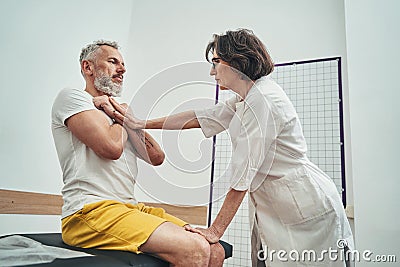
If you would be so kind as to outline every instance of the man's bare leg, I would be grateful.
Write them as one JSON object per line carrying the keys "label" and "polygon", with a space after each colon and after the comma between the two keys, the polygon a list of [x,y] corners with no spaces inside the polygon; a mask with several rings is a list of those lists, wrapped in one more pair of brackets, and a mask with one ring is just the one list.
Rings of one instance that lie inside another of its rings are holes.
{"label": "man's bare leg", "polygon": [[225,251],[221,244],[220,243],[210,244],[210,252],[211,250],[210,256],[209,267],[221,267],[223,264],[225,257]]}
{"label": "man's bare leg", "polygon": [[[183,228],[169,222],[165,222],[158,227],[151,235],[147,241],[140,247],[140,251],[157,255],[158,257],[171,263],[171,266],[182,267],[204,267],[209,266],[211,252],[210,245],[205,238],[198,234],[187,231]],[[215,267],[220,265],[211,265]],[[216,255],[214,258],[219,259]]]}

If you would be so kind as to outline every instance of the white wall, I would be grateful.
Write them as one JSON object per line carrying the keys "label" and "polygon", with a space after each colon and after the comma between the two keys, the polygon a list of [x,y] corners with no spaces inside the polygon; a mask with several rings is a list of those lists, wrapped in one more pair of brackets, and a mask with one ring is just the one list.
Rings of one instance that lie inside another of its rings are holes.
{"label": "white wall", "polygon": [[[250,28],[267,44],[275,63],[323,57],[342,56],[346,64],[346,54],[343,1],[333,0],[292,0],[224,1],[131,1],[127,0],[111,1],[100,0],[72,1],[51,0],[33,1],[16,1],[8,0],[0,2],[1,49],[5,63],[1,65],[3,105],[2,124],[0,132],[1,160],[1,188],[52,193],[59,193],[61,189],[61,175],[50,131],[50,111],[53,100],[59,90],[65,86],[83,87],[83,81],[79,72],[78,57],[81,47],[93,40],[101,38],[114,39],[120,42],[127,66],[125,99],[130,100],[161,72],[169,74],[172,69],[172,76],[179,81],[179,74],[186,77],[192,73],[179,72],[175,66],[187,62],[204,61],[204,50],[213,33],[221,33],[228,29]],[[58,216],[49,216],[48,223],[42,224],[37,216],[0,215],[0,233],[24,231],[55,231],[59,229]],[[173,90],[151,115],[165,114],[176,108],[185,109],[178,103],[198,97],[213,98],[214,90],[212,85],[189,85]],[[181,154],[190,161],[210,159],[209,142],[203,140],[200,132],[194,130],[180,138]],[[162,186],[162,192],[151,192],[152,196],[163,200],[188,203],[208,200],[206,190],[194,191],[184,190],[180,193],[170,192],[168,187]],[[183,187],[197,187],[203,185],[209,174],[209,168],[195,174],[180,173],[166,179]],[[194,68],[199,74],[194,76],[198,81],[213,82],[208,73],[210,67],[199,63]],[[161,79],[159,87],[145,88],[150,92],[154,90],[157,95],[163,88]],[[149,187],[161,187],[159,181],[151,181]],[[150,197],[138,192],[139,200]],[[151,179],[144,172],[139,179]],[[156,172],[163,173],[162,168],[156,168]],[[23,219],[30,222],[24,227]],[[184,149],[187,143],[191,144],[189,149]],[[189,105],[199,105],[190,101]]]}
{"label": "white wall", "polygon": [[[0,188],[60,194],[62,185],[61,173],[51,134],[50,123],[51,106],[58,91],[65,87],[84,88],[83,79],[80,74],[79,57],[80,49],[88,43],[101,38],[118,40],[123,48],[127,47],[132,2],[128,0],[109,1],[105,0],[66,1],[54,0],[31,1],[27,0],[2,0],[0,4],[0,48],[3,62],[0,66],[2,84],[1,91],[3,112],[0,113],[0,159],[1,165]],[[59,216],[38,216],[0,215],[0,234],[17,231],[59,231]]]}
{"label": "white wall", "polygon": [[[400,195],[398,191],[400,183],[398,170],[400,142],[399,137],[400,127],[398,123],[400,94],[398,82],[398,76],[400,57],[400,19],[399,14],[400,2],[396,0],[386,0],[382,1],[374,0],[345,0],[346,14],[346,28],[348,59],[349,93],[351,124],[351,133],[354,189],[355,235],[358,250],[370,250],[375,254],[396,254],[399,262],[400,251],[399,240],[400,240],[399,211]],[[388,266],[391,264],[362,262],[356,266]]]}
{"label": "white wall", "polygon": [[[344,17],[344,5],[342,1],[332,0],[306,0],[300,1],[286,0],[274,1],[270,0],[249,1],[245,3],[237,0],[229,1],[153,1],[149,0],[133,4],[132,21],[130,36],[130,43],[133,48],[129,49],[127,57],[129,64],[129,89],[134,95],[139,89],[139,95],[144,89],[159,95],[168,91],[169,87],[159,83],[152,88],[145,89],[140,87],[148,82],[148,78],[172,66],[193,61],[204,61],[204,53],[206,45],[212,38],[212,34],[240,28],[248,28],[253,30],[266,44],[273,58],[276,63],[315,58],[338,56],[343,56],[343,74],[345,105],[347,104],[347,89],[345,32]],[[184,188],[178,194],[168,195],[169,190],[165,190],[166,183],[162,180],[160,188],[155,187],[153,177],[157,175],[146,173],[145,166],[140,166],[145,179],[149,179],[149,185],[139,179],[139,184],[151,191],[145,198],[156,198],[172,202],[189,202]],[[214,86],[197,88],[193,87],[189,88],[180,88],[180,101],[192,99],[196,97],[214,98]],[[167,176],[166,180],[174,179],[177,184],[185,184],[188,179],[207,181],[210,171],[205,169],[197,178],[184,172],[174,173],[173,178]],[[169,101],[164,104],[156,103],[163,112],[156,114],[160,116],[170,113],[180,102]],[[192,143],[183,143],[193,149],[198,147],[203,138],[194,131],[189,134],[197,136],[191,138]],[[350,159],[350,143],[347,143],[349,130],[347,109],[345,106],[346,144],[346,156]],[[209,71],[207,68],[201,76],[202,81],[209,81]],[[348,203],[352,203],[351,181],[348,185]],[[349,160],[347,172],[348,179],[351,180],[351,163]],[[179,80],[179,76],[170,70],[170,80],[175,79]],[[199,152],[197,156],[210,158],[208,154]],[[137,103],[138,114],[144,107]],[[156,169],[161,174],[163,169],[168,164]],[[147,117],[149,114],[139,114]],[[176,155],[167,153],[170,157]],[[183,137],[189,133],[182,133]],[[192,193],[191,202],[194,198]]]}

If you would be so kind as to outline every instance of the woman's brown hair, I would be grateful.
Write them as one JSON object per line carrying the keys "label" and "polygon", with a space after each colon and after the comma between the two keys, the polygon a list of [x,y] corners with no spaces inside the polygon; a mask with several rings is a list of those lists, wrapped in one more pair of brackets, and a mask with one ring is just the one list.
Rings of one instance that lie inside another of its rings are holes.
{"label": "woman's brown hair", "polygon": [[274,68],[274,64],[265,46],[258,37],[256,37],[252,31],[247,29],[239,29],[235,31],[228,31],[224,34],[220,35],[216,34],[213,35],[213,39],[207,46],[205,54],[207,61],[210,61],[209,54],[215,52],[223,61],[227,62],[230,66],[244,74],[253,81],[258,79],[271,73]]}

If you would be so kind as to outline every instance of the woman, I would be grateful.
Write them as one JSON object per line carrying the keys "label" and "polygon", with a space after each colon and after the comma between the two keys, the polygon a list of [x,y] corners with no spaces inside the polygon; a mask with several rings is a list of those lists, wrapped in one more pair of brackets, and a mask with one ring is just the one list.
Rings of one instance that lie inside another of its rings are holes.
{"label": "woman", "polygon": [[[241,29],[236,31],[228,31],[222,35],[214,35],[214,39],[208,44],[206,51],[206,59],[213,64],[210,74],[214,77],[222,90],[229,89],[236,93],[234,97],[211,108],[185,112],[157,119],[142,121],[128,114],[114,99],[110,99],[116,110],[116,119],[124,123],[125,127],[155,129],[178,129],[201,128],[206,137],[210,137],[228,128],[231,136],[233,153],[231,164],[231,187],[215,220],[208,229],[187,229],[203,234],[211,244],[219,240],[230,223],[247,192],[250,194],[250,215],[252,247],[252,266],[260,266],[260,261],[265,261],[265,266],[297,266],[296,262],[303,259],[294,257],[312,249],[319,259],[303,260],[302,265],[344,266],[343,261],[329,259],[325,251],[338,249],[337,242],[343,239],[349,248],[353,247],[352,233],[343,208],[340,197],[334,184],[330,178],[307,158],[306,153],[307,148],[298,116],[292,104],[280,86],[267,76],[273,71],[274,65],[264,45],[250,30]],[[281,259],[273,258],[271,252],[282,250],[288,253]]]}

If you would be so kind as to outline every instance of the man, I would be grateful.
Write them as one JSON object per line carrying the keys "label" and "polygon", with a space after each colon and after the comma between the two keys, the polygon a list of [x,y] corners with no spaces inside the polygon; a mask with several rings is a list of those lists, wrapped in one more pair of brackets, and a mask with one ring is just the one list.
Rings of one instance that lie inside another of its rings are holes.
{"label": "man", "polygon": [[116,118],[116,112],[109,101],[109,97],[120,95],[126,69],[116,42],[99,40],[83,48],[80,56],[81,72],[86,82],[85,90],[71,89],[63,89],[54,101],[52,112],[52,131],[63,175],[64,186],[62,191],[64,203],[62,211],[62,235],[64,242],[70,245],[87,248],[91,247],[131,251],[137,253],[151,253],[169,262],[174,266],[222,266],[225,252],[219,243],[210,245],[203,236],[186,230],[190,228],[186,222],[166,213],[163,209],[147,207],[134,199],[134,188],[137,171],[137,157],[153,165],[160,165],[164,159],[164,154],[160,147],[150,135],[142,130],[126,130]]}

